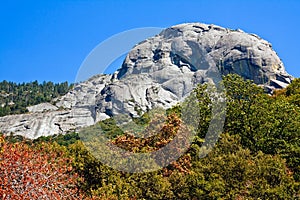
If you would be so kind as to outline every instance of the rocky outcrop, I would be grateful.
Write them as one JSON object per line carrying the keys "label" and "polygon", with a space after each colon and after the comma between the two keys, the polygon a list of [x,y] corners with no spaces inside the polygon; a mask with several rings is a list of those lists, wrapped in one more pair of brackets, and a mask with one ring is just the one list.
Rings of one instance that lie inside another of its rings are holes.
{"label": "rocky outcrop", "polygon": [[5,133],[13,132],[31,138],[35,138],[39,136],[63,133],[93,124],[98,121],[121,114],[134,117],[147,110],[157,107],[169,108],[187,96],[198,83],[212,82],[229,73],[236,73],[247,79],[251,79],[257,84],[262,85],[269,91],[287,86],[293,78],[285,70],[283,64],[270,44],[256,35],[245,33],[240,30],[231,30],[219,26],[196,23],[188,23],[174,26],[166,29],[159,34],[138,44],[128,53],[121,68],[114,75],[98,75],[78,85],[71,91],[57,102],[55,106],[61,110],[48,111],[37,109],[32,113],[24,115],[8,116],[0,118],[0,130]]}
{"label": "rocky outcrop", "polygon": [[136,107],[146,110],[152,109],[153,107],[158,105],[167,108],[184,98],[199,83],[208,82],[215,78],[219,78],[223,75],[230,73],[236,73],[247,79],[252,79],[257,84],[263,85],[268,89],[282,88],[291,82],[292,77],[286,73],[283,64],[270,44],[266,41],[253,34],[247,34],[240,30],[231,30],[217,26],[195,23],[174,26],[163,31],[158,35],[140,43],[133,48],[127,56],[122,66],[117,73],[117,80],[105,87],[102,92],[97,98],[97,112],[106,114],[111,117],[115,114],[128,113],[133,116],[137,115]]}
{"label": "rocky outcrop", "polygon": [[30,112],[29,114],[11,115],[0,118],[0,131],[8,135],[12,133],[30,138],[37,138],[41,136],[48,136],[56,134],[61,134],[77,130],[81,127],[89,126],[95,123],[95,97],[104,87],[106,83],[110,81],[111,75],[97,75],[86,81],[75,86],[73,90],[69,92],[64,96],[58,99],[55,106],[48,103],[39,104],[28,108]]}
{"label": "rocky outcrop", "polygon": [[49,103],[43,103],[36,105],[27,107],[27,110],[30,112],[36,113],[40,112],[51,111],[59,110],[57,109],[59,108]]}

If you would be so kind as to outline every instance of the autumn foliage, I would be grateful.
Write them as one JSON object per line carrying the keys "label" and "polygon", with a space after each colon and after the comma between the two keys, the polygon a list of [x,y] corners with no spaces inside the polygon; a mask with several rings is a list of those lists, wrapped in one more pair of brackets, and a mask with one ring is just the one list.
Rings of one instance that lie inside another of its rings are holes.
{"label": "autumn foliage", "polygon": [[[179,146],[181,145],[177,143],[182,143],[181,146],[186,146],[190,145],[189,144],[186,138],[189,130],[185,127],[178,115],[173,113],[168,116],[156,116],[151,120],[149,125],[145,132],[146,138],[135,138],[131,133],[126,133],[117,137],[111,142],[115,145],[121,148],[131,152],[151,152],[156,151],[173,141],[174,137],[180,133],[181,139],[174,142],[178,144],[172,144]],[[191,158],[189,154],[182,155],[177,161],[171,162],[169,166],[163,169],[164,173],[164,176],[169,176],[175,169],[182,173],[188,173],[190,169],[191,165]],[[170,155],[166,155],[160,154],[160,158],[156,158],[157,161],[164,159]],[[182,150],[177,148],[173,149],[178,154]],[[158,118],[164,118],[164,123],[159,122]],[[150,134],[153,136],[147,137],[147,133],[149,136]],[[165,152],[171,154],[175,152]]]}
{"label": "autumn foliage", "polygon": [[2,136],[0,138],[0,146],[1,150],[0,155],[0,199],[12,199],[16,200],[21,199],[80,199],[80,194],[76,186],[77,179],[79,178],[77,174],[72,173],[71,160],[63,153],[62,149],[54,144],[50,144],[42,143],[37,145],[29,144],[25,142],[13,143],[6,142]]}

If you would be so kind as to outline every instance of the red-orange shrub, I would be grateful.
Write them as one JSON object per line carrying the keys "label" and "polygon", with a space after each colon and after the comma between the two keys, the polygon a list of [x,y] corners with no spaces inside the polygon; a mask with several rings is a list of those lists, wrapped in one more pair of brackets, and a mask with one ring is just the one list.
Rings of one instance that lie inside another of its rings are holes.
{"label": "red-orange shrub", "polygon": [[23,142],[15,143],[10,143],[4,140],[5,139],[0,135],[0,199],[12,199],[16,200],[21,199],[81,199],[82,196],[76,185],[78,178],[79,178],[77,174],[72,172],[71,160],[58,145],[45,143],[34,145]]}

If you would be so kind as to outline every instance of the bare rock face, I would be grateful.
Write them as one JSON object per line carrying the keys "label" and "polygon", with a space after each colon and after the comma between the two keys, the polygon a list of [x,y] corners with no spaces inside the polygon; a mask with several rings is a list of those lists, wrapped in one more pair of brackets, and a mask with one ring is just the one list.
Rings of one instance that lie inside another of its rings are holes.
{"label": "bare rock face", "polygon": [[110,116],[117,114],[128,113],[133,116],[137,116],[136,107],[140,108],[145,111],[151,109],[155,106],[160,106],[164,108],[168,108],[175,104],[189,94],[197,84],[210,81],[214,78],[231,73],[236,73],[247,79],[251,79],[257,84],[262,85],[271,91],[276,88],[282,88],[287,86],[291,82],[292,77],[286,73],[283,64],[270,44],[266,41],[253,34],[247,34],[240,30],[231,30],[217,26],[197,23],[183,24],[166,29],[156,36],[148,39],[135,46],[128,54],[122,66],[117,73],[117,80],[103,89],[102,93],[97,98],[97,112],[106,114]]}
{"label": "bare rock face", "polygon": [[[283,64],[275,52],[272,48],[271,44],[264,40],[253,34],[247,34],[240,30],[230,30],[218,26],[195,23],[190,24],[183,24],[172,27],[165,30],[159,35],[149,39],[134,47],[127,57],[118,75],[120,77],[130,74],[136,74],[161,71],[166,70],[166,66],[171,67],[173,72],[176,65],[178,68],[187,67],[192,73],[201,70],[207,70],[212,67],[217,66],[221,74],[236,73],[248,79],[252,79],[256,84],[267,84],[273,80],[277,80],[286,83],[290,83],[291,76],[286,73]],[[163,76],[164,79],[169,78],[168,76]],[[274,87],[278,87],[276,84]]]}
{"label": "bare rock face", "polygon": [[56,134],[63,134],[68,132],[77,130],[81,127],[92,125],[95,123],[95,97],[104,87],[106,83],[110,81],[111,77],[110,75],[97,75],[86,81],[75,86],[75,88],[57,101],[56,106],[46,103],[39,104],[35,106],[28,107],[30,113],[26,114],[3,116],[5,117],[0,117],[0,131],[8,135],[12,133],[15,135],[21,135],[33,139],[42,136],[48,136]]}
{"label": "bare rock face", "polygon": [[36,105],[27,107],[27,108],[29,112],[33,112],[35,113],[40,112],[51,111],[58,110],[58,107],[55,106],[49,103],[43,103]]}
{"label": "bare rock face", "polygon": [[290,83],[293,77],[286,73],[283,64],[270,44],[256,35],[245,33],[240,30],[231,30],[219,26],[196,23],[188,23],[174,26],[166,29],[159,34],[136,45],[127,55],[120,69],[114,75],[97,75],[86,81],[77,85],[73,90],[58,100],[56,104],[57,110],[52,107],[51,111],[35,109],[42,106],[32,107],[32,113],[22,115],[8,116],[0,118],[0,131],[7,134],[11,132],[30,138],[34,138],[44,135],[50,135],[64,133],[91,125],[98,121],[121,114],[125,114],[134,117],[145,111],[150,110],[155,107],[170,108],[188,95],[197,84],[207,82],[213,82],[214,78],[231,73],[236,73],[247,79],[251,79],[257,84],[264,86],[269,91],[278,88],[284,88]]}

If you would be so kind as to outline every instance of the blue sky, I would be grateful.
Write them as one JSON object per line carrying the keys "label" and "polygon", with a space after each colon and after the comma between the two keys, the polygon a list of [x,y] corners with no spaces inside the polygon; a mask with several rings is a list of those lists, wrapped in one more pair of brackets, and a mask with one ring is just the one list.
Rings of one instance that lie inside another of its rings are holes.
{"label": "blue sky", "polygon": [[49,81],[60,82],[65,81],[74,82],[80,66],[89,52],[101,42],[113,35],[130,29],[144,27],[167,27],[177,24],[188,22],[199,22],[214,24],[233,29],[239,28],[247,32],[254,33],[271,42],[289,73],[296,77],[300,77],[300,66],[299,62],[300,52],[300,12],[300,1],[294,0],[276,0],[264,1],[260,0],[250,1],[238,1],[228,0],[224,1],[208,0],[204,1],[198,0],[193,1],[157,0],[140,1],[136,0],[109,0],[95,1],[89,0],[83,1],[75,0],[71,1],[63,0],[39,1],[26,0],[22,1],[2,1],[0,7],[0,81],[5,80],[18,82],[39,81]]}

